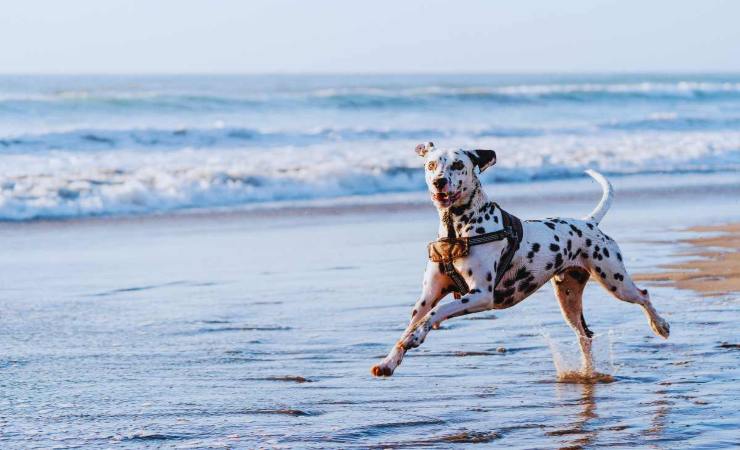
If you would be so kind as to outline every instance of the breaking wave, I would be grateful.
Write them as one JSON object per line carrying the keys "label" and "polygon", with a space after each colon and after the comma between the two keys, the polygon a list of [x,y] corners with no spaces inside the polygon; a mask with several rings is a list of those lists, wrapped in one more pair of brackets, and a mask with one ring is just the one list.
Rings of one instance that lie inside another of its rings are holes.
{"label": "breaking wave", "polygon": [[[422,191],[425,187],[420,162],[412,151],[414,140],[349,145],[324,143],[297,148],[292,146],[269,148],[208,150],[188,149],[144,152],[132,150],[85,152],[52,151],[0,155],[3,171],[0,175],[0,220],[23,220],[163,212],[194,208],[209,208],[295,200],[318,199],[397,192]],[[537,137],[528,139],[510,138],[481,139],[480,144],[499,149],[499,163],[481,176],[484,182],[509,182],[576,177],[586,168],[595,168],[612,175],[663,172],[695,172],[740,170],[740,134],[686,133],[679,139],[657,133],[631,136]]]}

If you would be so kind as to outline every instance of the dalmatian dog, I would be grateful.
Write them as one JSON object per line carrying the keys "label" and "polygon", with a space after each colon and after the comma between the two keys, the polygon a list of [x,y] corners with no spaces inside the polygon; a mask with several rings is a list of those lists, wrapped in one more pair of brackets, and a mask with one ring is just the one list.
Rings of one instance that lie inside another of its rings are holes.
{"label": "dalmatian dog", "polygon": [[[594,171],[587,171],[603,188],[602,199],[592,213],[583,219],[557,218],[522,221],[522,241],[496,286],[495,281],[498,265],[509,243],[506,239],[469,247],[469,255],[453,260],[455,271],[463,277],[469,288],[465,295],[446,303],[439,302],[456,289],[454,282],[443,270],[440,263],[428,261],[423,279],[421,294],[412,310],[410,322],[398,341],[385,358],[371,369],[373,376],[391,376],[401,362],[406,352],[422,344],[428,333],[449,318],[495,309],[510,308],[525,299],[550,279],[565,320],[577,335],[582,357],[582,371],[592,372],[591,342],[593,334],[588,328],[582,313],[582,295],[589,278],[597,280],[607,291],[619,300],[639,305],[646,315],[651,328],[659,337],[669,337],[669,324],[660,316],[651,303],[648,291],[637,287],[625,269],[622,253],[617,243],[599,229],[598,225],[610,207],[613,197],[613,187],[602,175]],[[440,216],[439,237],[447,236],[450,219],[457,237],[472,237],[502,229],[502,211],[486,195],[476,174],[493,166],[497,160],[493,150],[438,149],[431,143],[416,146],[417,154],[424,158],[425,176],[429,191]]]}

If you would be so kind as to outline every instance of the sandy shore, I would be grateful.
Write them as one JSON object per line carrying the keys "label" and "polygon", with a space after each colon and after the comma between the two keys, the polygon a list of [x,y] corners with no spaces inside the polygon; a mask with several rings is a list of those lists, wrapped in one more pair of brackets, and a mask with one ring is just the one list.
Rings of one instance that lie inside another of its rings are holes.
{"label": "sandy shore", "polygon": [[690,258],[684,261],[662,265],[661,272],[640,274],[634,277],[638,280],[674,286],[683,289],[689,289],[707,295],[715,296],[740,292],[740,222],[731,224],[689,227],[686,231],[699,235],[688,238],[678,240],[689,248],[679,250],[678,256]]}

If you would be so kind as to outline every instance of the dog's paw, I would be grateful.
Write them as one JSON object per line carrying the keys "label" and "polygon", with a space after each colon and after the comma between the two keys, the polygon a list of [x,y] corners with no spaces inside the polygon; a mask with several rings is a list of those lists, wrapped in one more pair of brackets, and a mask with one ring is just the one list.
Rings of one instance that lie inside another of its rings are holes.
{"label": "dog's paw", "polygon": [[389,377],[393,374],[393,370],[392,368],[388,366],[383,364],[379,364],[372,367],[371,370],[372,375],[376,377]]}
{"label": "dog's paw", "polygon": [[661,318],[657,318],[656,320],[651,320],[650,325],[652,329],[657,335],[666,339],[669,337],[670,331],[670,326],[667,321]]}

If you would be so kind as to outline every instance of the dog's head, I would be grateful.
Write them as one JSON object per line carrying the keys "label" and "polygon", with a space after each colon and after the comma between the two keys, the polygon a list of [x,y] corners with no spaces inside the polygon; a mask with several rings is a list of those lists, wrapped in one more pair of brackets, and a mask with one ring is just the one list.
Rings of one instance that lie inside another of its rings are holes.
{"label": "dog's head", "polygon": [[434,202],[439,208],[447,208],[460,204],[464,204],[479,183],[475,170],[476,166],[481,172],[496,163],[496,153],[492,150],[477,149],[473,150],[453,149],[437,149],[432,142],[425,144],[419,144],[416,148],[416,153],[424,159],[425,179]]}

